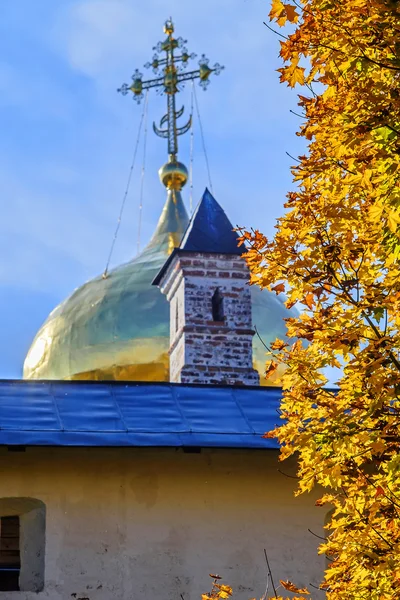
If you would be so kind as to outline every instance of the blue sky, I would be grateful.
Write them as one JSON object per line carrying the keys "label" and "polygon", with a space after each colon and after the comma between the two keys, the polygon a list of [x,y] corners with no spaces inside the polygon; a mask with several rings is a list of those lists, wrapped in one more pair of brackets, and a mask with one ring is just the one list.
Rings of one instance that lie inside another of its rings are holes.
{"label": "blue sky", "polygon": [[[257,227],[272,236],[276,218],[282,213],[285,194],[291,188],[290,159],[284,152],[297,155],[303,151],[301,140],[295,134],[300,120],[289,112],[297,106],[296,94],[279,82],[279,39],[262,24],[269,12],[269,0],[172,0],[168,2],[157,0],[3,0],[1,9],[0,26],[0,173],[1,204],[0,239],[0,377],[20,377],[23,361],[34,335],[51,310],[82,283],[104,270],[133,154],[133,148],[142,109],[129,98],[115,93],[118,86],[153,56],[152,47],[163,38],[162,28],[165,19],[172,14],[177,34],[187,38],[189,51],[206,54],[213,65],[216,60],[227,67],[219,77],[213,77],[207,93],[198,88],[198,96],[216,197],[234,224]],[[149,131],[144,198],[142,242],[149,240],[166,197],[156,173],[167,158],[166,143],[151,132],[151,121],[158,121],[165,111],[165,98],[152,94],[149,99]],[[136,251],[141,161],[138,161],[111,265],[127,261]],[[194,199],[199,200],[207,181],[198,126],[195,122]],[[188,138],[181,143],[180,159],[189,164]],[[182,92],[182,101],[189,111],[190,91]]]}

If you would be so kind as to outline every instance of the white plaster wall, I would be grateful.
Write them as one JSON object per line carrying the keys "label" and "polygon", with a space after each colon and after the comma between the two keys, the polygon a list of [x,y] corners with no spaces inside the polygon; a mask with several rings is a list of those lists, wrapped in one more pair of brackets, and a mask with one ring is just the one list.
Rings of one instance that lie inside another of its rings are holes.
{"label": "white plaster wall", "polygon": [[46,538],[45,525],[46,521],[45,508],[39,507],[24,513],[20,517],[20,540],[21,568],[19,582],[21,590],[30,590],[37,591],[43,589],[43,574],[45,562],[45,544]]}
{"label": "white plaster wall", "polygon": [[[267,549],[276,581],[288,578],[301,585],[318,582],[325,560],[316,553],[317,539],[308,533],[307,528],[321,535],[325,511],[314,506],[315,497],[311,495],[297,499],[293,497],[294,480],[278,473],[277,451],[204,450],[199,454],[187,454],[174,449],[74,449],[28,448],[25,453],[11,453],[0,447],[0,496],[27,496],[41,500],[47,505],[45,590],[39,594],[24,592],[5,592],[0,595],[3,600],[84,600],[179,600],[180,594],[187,600],[200,600],[200,594],[209,588],[209,573],[219,572],[234,589],[236,598],[245,600],[262,595],[267,581],[263,550]],[[311,598],[324,598],[317,591]],[[284,464],[283,469],[290,473],[289,465]]]}

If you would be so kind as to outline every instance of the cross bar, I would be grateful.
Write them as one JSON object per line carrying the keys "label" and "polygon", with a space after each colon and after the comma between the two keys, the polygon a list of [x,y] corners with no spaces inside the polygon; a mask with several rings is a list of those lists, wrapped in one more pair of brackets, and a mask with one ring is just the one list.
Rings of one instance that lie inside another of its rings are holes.
{"label": "cross bar", "polygon": [[[209,61],[203,53],[199,61],[199,69],[184,72],[190,60],[196,58],[195,54],[189,54],[184,45],[186,41],[181,38],[176,39],[173,35],[175,30],[171,18],[165,22],[164,31],[168,36],[163,42],[159,42],[155,48],[156,52],[151,62],[146,63],[145,68],[152,68],[156,74],[162,66],[162,74],[154,79],[143,81],[143,75],[136,69],[132,77],[132,85],[124,84],[117,90],[125,95],[132,91],[135,100],[139,103],[143,97],[143,91],[153,88],[157,88],[167,95],[167,112],[161,120],[159,129],[153,122],[153,129],[158,136],[168,139],[168,152],[172,160],[176,160],[178,151],[178,136],[187,132],[191,126],[192,114],[188,122],[182,127],[177,127],[177,119],[183,115],[184,108],[176,112],[176,94],[180,92],[185,81],[199,79],[201,87],[205,90],[209,83],[209,78],[212,73],[218,75],[225,68],[217,63],[213,67],[209,67]],[[179,56],[175,56],[173,51],[177,48],[181,48],[182,52]],[[160,52],[165,52],[165,58],[159,58]],[[167,122],[167,129],[161,128]]]}

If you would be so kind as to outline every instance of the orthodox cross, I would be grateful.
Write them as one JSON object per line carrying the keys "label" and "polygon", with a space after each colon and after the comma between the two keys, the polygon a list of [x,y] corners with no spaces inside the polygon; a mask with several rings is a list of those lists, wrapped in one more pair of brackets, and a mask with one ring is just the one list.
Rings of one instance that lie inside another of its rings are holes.
{"label": "orthodox cross", "polygon": [[[151,62],[146,63],[145,68],[152,68],[156,75],[162,70],[159,76],[153,79],[143,81],[143,76],[137,68],[132,76],[132,85],[124,84],[117,90],[124,95],[131,91],[135,100],[139,103],[143,97],[143,91],[152,88],[167,95],[167,113],[162,117],[159,128],[153,122],[153,128],[156,134],[160,137],[168,139],[168,151],[171,161],[176,161],[178,150],[178,136],[182,135],[190,129],[192,120],[192,114],[185,125],[178,127],[177,122],[184,112],[184,107],[176,111],[176,94],[182,89],[184,82],[199,79],[200,86],[206,89],[209,83],[209,78],[212,72],[218,75],[224,67],[217,63],[211,68],[208,60],[204,54],[200,57],[198,69],[186,71],[189,61],[196,58],[196,54],[189,54],[185,46],[188,41],[181,38],[174,39],[174,22],[170,19],[165,22],[164,31],[168,36],[163,42],[159,42],[153,49],[155,53]],[[182,50],[180,54],[175,56],[174,52],[178,49]],[[160,58],[160,54],[165,52],[165,58]]]}

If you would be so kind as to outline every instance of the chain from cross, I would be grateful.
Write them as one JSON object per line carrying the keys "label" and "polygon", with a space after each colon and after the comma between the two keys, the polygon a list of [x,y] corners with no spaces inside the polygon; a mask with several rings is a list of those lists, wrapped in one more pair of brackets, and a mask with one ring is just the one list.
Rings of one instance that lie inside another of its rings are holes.
{"label": "chain from cross", "polygon": [[[178,136],[182,135],[190,129],[192,121],[192,114],[184,126],[178,127],[177,122],[184,112],[184,106],[176,112],[176,95],[182,88],[185,82],[199,79],[200,86],[205,90],[209,83],[209,78],[212,73],[219,74],[225,68],[217,63],[211,68],[208,60],[204,54],[200,57],[198,70],[184,71],[190,60],[196,59],[196,54],[189,54],[185,45],[188,41],[181,38],[175,39],[173,35],[175,29],[171,18],[165,22],[164,31],[168,36],[163,42],[159,42],[153,49],[155,53],[151,62],[146,63],[145,68],[152,68],[154,73],[158,74],[161,67],[163,73],[154,79],[143,81],[143,76],[137,68],[132,76],[132,85],[124,83],[117,91],[126,96],[130,90],[135,100],[140,103],[143,97],[143,91],[154,88],[158,91],[167,95],[167,113],[162,117],[159,128],[153,123],[154,132],[160,137],[168,139],[168,151],[171,160],[176,161],[178,150]],[[174,52],[177,48],[181,48],[181,54],[175,57]],[[159,58],[162,52],[166,52],[166,58]],[[163,128],[167,123],[167,128]]]}

